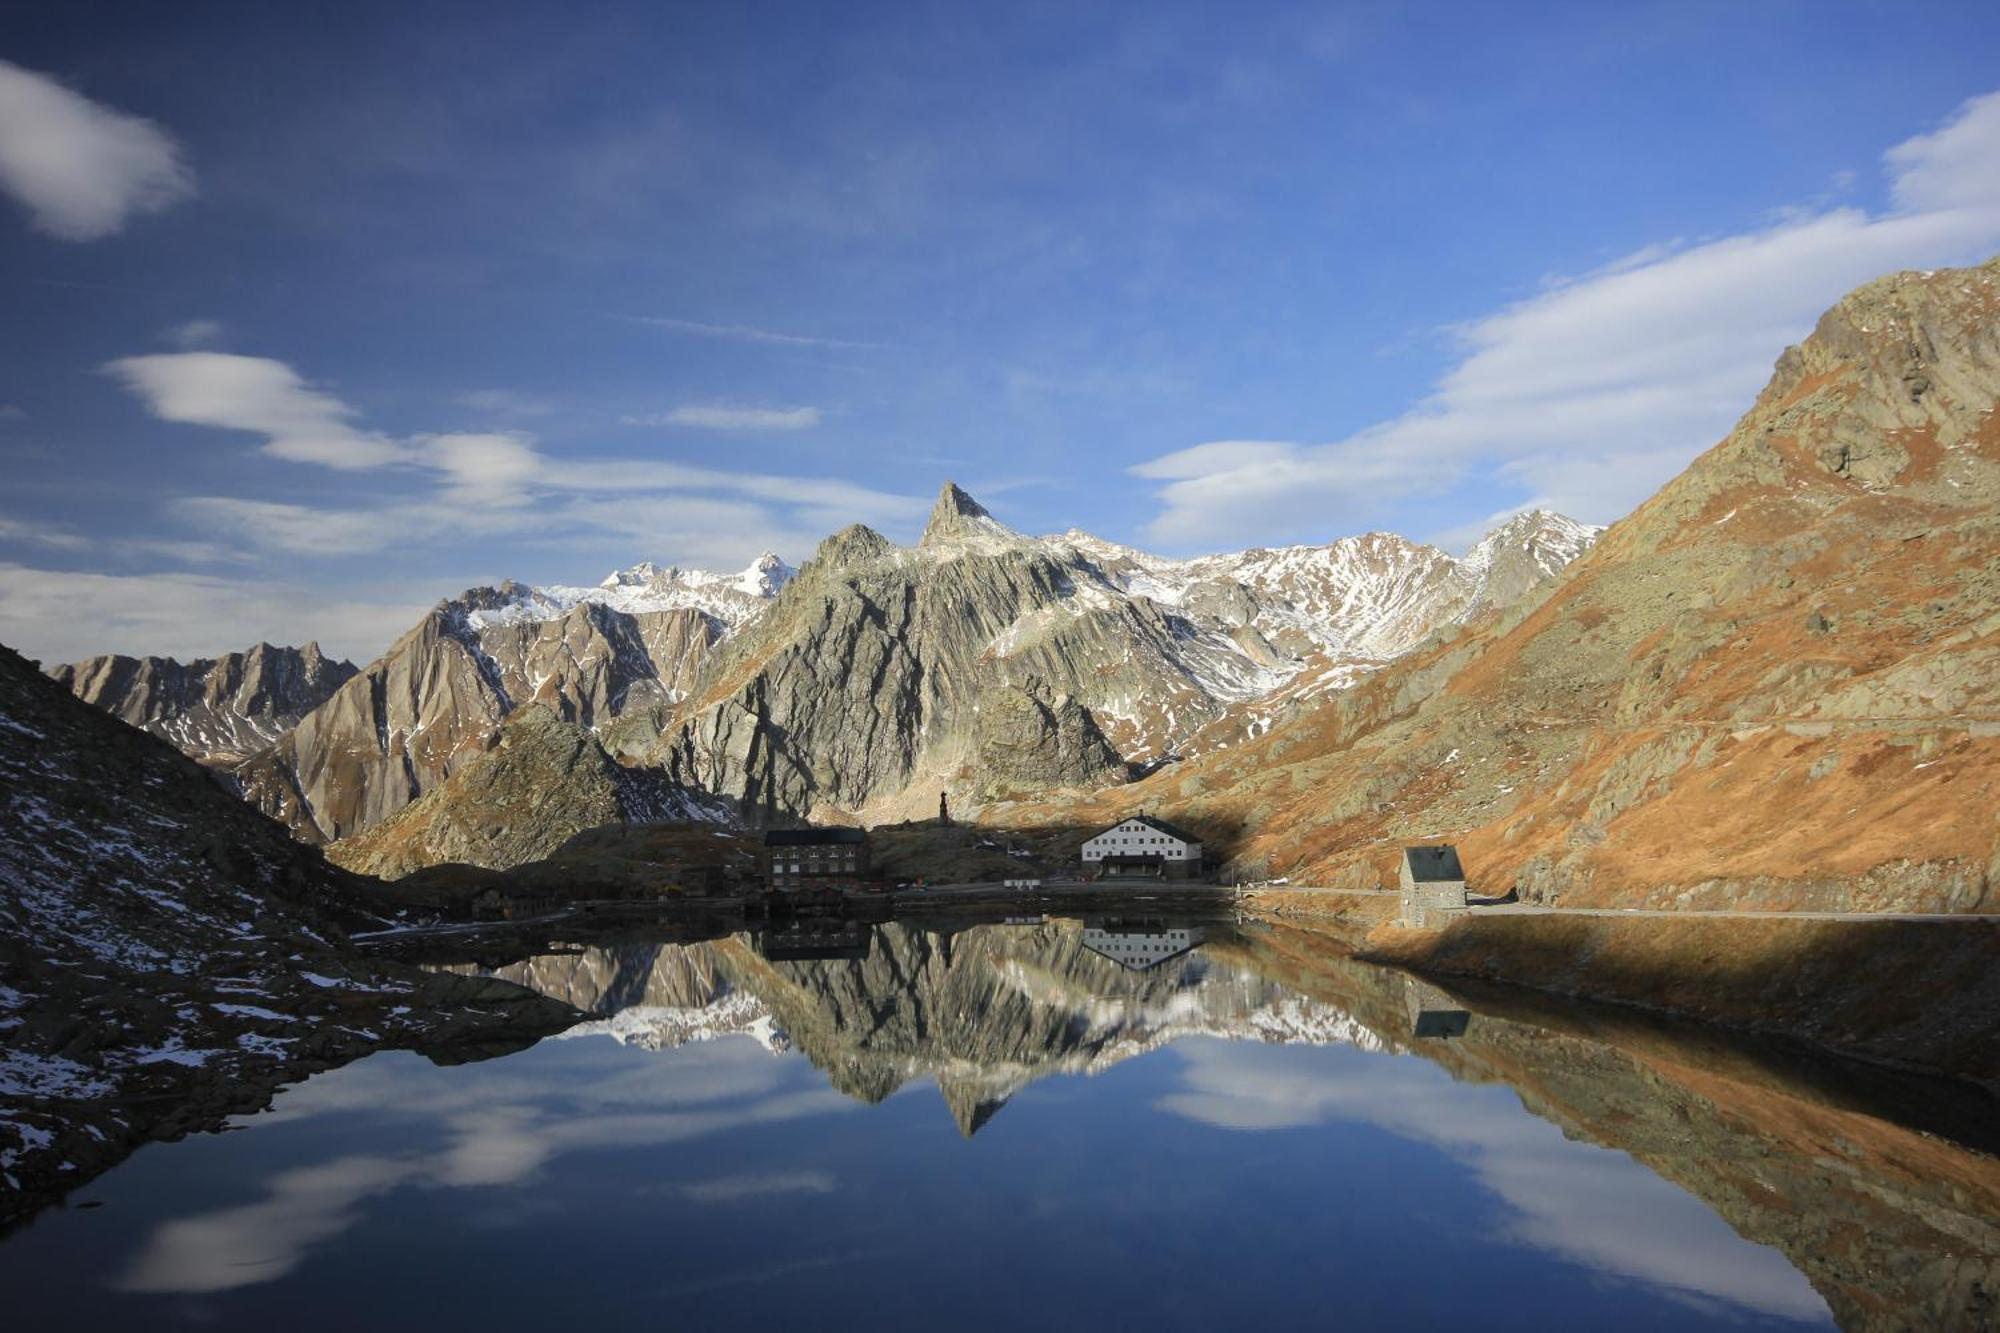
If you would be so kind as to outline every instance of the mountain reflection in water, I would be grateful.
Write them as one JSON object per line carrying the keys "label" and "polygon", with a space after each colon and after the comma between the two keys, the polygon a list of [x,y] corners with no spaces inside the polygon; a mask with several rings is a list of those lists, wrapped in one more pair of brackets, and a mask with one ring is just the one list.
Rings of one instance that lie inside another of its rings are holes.
{"label": "mountain reflection in water", "polygon": [[[1349,961],[1329,939],[1282,926],[1130,918],[947,926],[810,921],[691,943],[615,942],[552,948],[490,970],[596,1015],[519,1056],[445,1069],[406,1055],[381,1055],[301,1084],[241,1133],[147,1149],[92,1187],[102,1211],[50,1214],[0,1248],[0,1273],[36,1322],[405,1327],[572,1318],[583,1274],[592,1317],[669,1318],[703,1328],[837,1323],[892,1327],[1321,1326],[1331,1314],[1356,1327],[1677,1328],[1703,1324],[1949,1329],[1987,1327],[2000,1268],[2000,1173],[1973,1131],[1988,1107],[1961,1089],[1936,1090],[1607,1012],[1501,993],[1471,994]],[[82,1293],[32,1280],[58,1267],[105,1276]]]}

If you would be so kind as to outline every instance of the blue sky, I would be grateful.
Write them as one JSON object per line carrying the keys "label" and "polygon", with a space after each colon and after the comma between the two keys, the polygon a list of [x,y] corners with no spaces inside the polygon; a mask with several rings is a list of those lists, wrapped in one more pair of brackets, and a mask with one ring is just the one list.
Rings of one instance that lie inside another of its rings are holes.
{"label": "blue sky", "polygon": [[1822,307],[1876,272],[1985,258],[2000,237],[2000,10],[1990,5],[1680,4],[1649,6],[672,6],[44,6],[17,12],[0,49],[0,640],[50,660],[107,650],[191,654],[310,637],[365,660],[439,596],[501,577],[586,583],[639,558],[734,567],[767,546],[796,561],[850,520],[911,540],[939,483],[954,477],[1017,528],[1087,530],[1175,555],[1386,528],[1452,545],[1529,503],[1614,520],[1722,434]]}

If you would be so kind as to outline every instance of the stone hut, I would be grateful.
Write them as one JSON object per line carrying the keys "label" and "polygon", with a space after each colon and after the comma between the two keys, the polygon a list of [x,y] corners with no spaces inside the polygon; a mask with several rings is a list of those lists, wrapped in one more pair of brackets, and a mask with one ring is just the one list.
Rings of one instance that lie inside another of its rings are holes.
{"label": "stone hut", "polygon": [[1456,847],[1448,844],[1405,847],[1399,870],[1401,897],[1400,919],[1405,924],[1416,926],[1440,925],[1450,918],[1444,914],[1463,910],[1468,906],[1466,879]]}

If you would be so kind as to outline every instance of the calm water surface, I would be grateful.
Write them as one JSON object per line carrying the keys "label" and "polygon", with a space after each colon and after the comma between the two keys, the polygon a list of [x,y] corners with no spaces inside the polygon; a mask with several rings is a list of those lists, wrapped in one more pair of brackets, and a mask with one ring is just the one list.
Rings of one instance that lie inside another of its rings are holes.
{"label": "calm water surface", "polygon": [[520,1328],[635,1320],[694,1328],[1605,1328],[1834,1327],[1828,1304],[1783,1248],[1744,1237],[1698,1195],[1582,1132],[1640,1149],[1662,1135],[1699,1161],[1708,1131],[1617,1048],[1482,1013],[1411,979],[1349,963],[1302,965],[1268,941],[1223,927],[1061,921],[942,930],[897,926],[676,946],[637,941],[552,952],[501,970],[605,1016],[517,1055],[452,1068],[389,1052],[307,1081],[231,1131],[148,1148],[0,1246],[11,1327]]}

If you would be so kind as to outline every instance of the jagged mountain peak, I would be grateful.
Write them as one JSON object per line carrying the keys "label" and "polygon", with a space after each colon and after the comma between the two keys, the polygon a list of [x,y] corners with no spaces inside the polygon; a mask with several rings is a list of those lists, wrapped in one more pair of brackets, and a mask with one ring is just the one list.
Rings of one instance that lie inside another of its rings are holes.
{"label": "jagged mountain peak", "polygon": [[1014,544],[1024,540],[1020,535],[997,520],[969,494],[952,481],[946,481],[942,487],[919,542],[919,549],[973,545]]}
{"label": "jagged mountain peak", "polygon": [[1516,552],[1530,558],[1542,574],[1550,573],[1580,556],[1605,530],[1602,526],[1585,524],[1544,507],[1526,509],[1489,530],[1468,552],[1461,563],[1476,574],[1491,570],[1497,562]]}
{"label": "jagged mountain peak", "polygon": [[836,565],[871,560],[891,553],[897,548],[886,537],[864,524],[852,524],[825,538],[814,553],[811,564],[823,568]]}
{"label": "jagged mountain peak", "polygon": [[357,672],[353,664],[327,658],[314,642],[301,649],[259,643],[243,650],[186,662],[154,656],[139,659],[111,654],[49,668],[47,673],[84,700],[170,742],[189,756],[204,762],[231,762],[266,746],[331,695]]}

